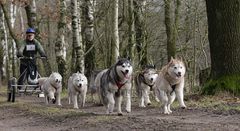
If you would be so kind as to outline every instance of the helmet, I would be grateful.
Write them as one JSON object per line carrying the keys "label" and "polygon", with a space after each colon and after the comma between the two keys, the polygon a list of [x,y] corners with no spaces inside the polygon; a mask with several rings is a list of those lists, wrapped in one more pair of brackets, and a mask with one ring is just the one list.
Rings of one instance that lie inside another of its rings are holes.
{"label": "helmet", "polygon": [[26,30],[26,34],[29,33],[34,33],[35,35],[35,29],[31,28],[29,28]]}

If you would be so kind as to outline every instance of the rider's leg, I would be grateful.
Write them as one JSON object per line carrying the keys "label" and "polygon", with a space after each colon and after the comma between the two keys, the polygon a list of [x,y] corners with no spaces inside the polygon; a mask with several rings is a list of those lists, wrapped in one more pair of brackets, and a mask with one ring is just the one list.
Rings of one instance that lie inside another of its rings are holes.
{"label": "rider's leg", "polygon": [[[25,76],[26,76],[27,70],[26,72],[27,66],[23,64],[20,64],[20,76],[18,80],[18,85],[23,85]],[[18,89],[22,89],[22,86],[18,86]]]}

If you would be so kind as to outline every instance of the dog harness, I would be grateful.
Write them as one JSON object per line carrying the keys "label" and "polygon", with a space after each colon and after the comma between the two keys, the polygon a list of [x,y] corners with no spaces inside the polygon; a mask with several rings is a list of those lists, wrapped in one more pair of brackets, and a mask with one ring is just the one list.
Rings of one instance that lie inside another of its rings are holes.
{"label": "dog harness", "polygon": [[[172,94],[175,90],[177,84],[173,84],[175,85],[171,84],[170,80],[169,80],[171,76],[166,72],[165,76],[167,77],[165,77],[172,89],[172,91],[170,93],[171,96]],[[176,83],[177,83],[177,82],[176,81]]]}
{"label": "dog harness", "polygon": [[56,87],[50,82],[51,86],[57,91],[58,88]]}
{"label": "dog harness", "polygon": [[145,78],[144,77],[144,76],[141,72],[140,76],[142,77],[143,81],[143,83],[150,87],[150,91],[154,90],[153,89],[153,87],[155,83],[151,84],[153,85],[147,83]]}

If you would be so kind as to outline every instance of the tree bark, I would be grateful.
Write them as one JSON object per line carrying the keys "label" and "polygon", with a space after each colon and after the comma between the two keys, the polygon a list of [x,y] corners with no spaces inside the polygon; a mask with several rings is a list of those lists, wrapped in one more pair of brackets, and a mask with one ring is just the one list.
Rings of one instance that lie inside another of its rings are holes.
{"label": "tree bark", "polygon": [[148,64],[147,52],[146,35],[145,15],[144,15],[146,3],[146,0],[135,0],[133,1],[134,5],[134,10],[135,22],[136,40],[136,48],[138,53],[139,63],[140,66],[143,67],[147,64]]}
{"label": "tree bark", "polygon": [[[128,0],[128,16],[129,14],[128,23],[128,35],[129,33],[128,38],[128,48],[127,48],[129,57],[132,59],[134,58],[134,50],[135,38],[134,23],[134,13],[133,0]],[[134,63],[133,64],[134,66]]]}
{"label": "tree bark", "polygon": [[205,92],[214,93],[218,90],[227,90],[240,95],[240,89],[239,85],[240,77],[240,24],[240,0],[230,0],[232,1],[224,0],[206,0],[207,10],[209,38],[211,58],[211,79],[210,84],[205,88]]}
{"label": "tree bark", "polygon": [[171,8],[171,0],[164,0],[165,4],[165,24],[166,28],[167,40],[167,53],[168,61],[172,60],[171,59],[171,57],[175,57],[176,51],[176,46],[174,40],[173,34],[174,30],[172,22],[170,10]]}
{"label": "tree bark", "polygon": [[117,60],[120,55],[119,54],[120,49],[119,48],[119,38],[118,23],[118,3],[119,5],[118,1],[119,2],[118,0],[114,0],[113,15],[113,36],[112,55],[113,55],[112,58],[112,62],[111,62],[112,64],[116,63]]}
{"label": "tree bark", "polygon": [[94,0],[84,0],[83,8],[84,22],[83,20],[84,24],[83,28],[84,34],[84,44],[86,48],[85,51],[86,49],[87,54],[85,55],[85,59],[86,75],[89,79],[91,74],[91,73],[95,68],[95,49],[93,41],[94,33],[93,35],[94,27],[94,15],[93,17],[94,9]]}
{"label": "tree bark", "polygon": [[[80,72],[84,73],[84,61],[83,63],[84,58],[83,53],[84,55],[82,42],[81,40],[81,36],[79,32],[80,32],[79,25],[80,27],[79,23],[80,24],[79,20],[80,18],[80,14],[78,8],[78,0],[71,0],[71,5],[72,9],[71,7],[72,17],[72,24],[73,40],[73,55],[76,55],[72,57],[73,61],[77,61],[75,62],[77,63],[72,63],[72,67],[75,64],[75,67],[71,69],[74,69],[74,72],[80,71]],[[74,59],[75,57],[75,60]]]}
{"label": "tree bark", "polygon": [[58,23],[58,32],[56,41],[55,45],[55,49],[56,59],[58,67],[58,72],[62,75],[63,79],[63,87],[67,86],[66,85],[66,73],[67,69],[66,58],[66,44],[65,40],[66,26],[66,1],[64,0],[60,0],[60,9],[59,14],[60,12],[60,17]]}

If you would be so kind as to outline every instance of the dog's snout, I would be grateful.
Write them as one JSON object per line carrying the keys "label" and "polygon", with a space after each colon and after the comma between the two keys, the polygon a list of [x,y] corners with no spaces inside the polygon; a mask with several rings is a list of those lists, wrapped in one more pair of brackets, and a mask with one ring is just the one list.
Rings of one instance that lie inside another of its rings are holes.
{"label": "dog's snout", "polygon": [[153,81],[153,78],[149,79],[152,81]]}
{"label": "dog's snout", "polygon": [[178,75],[181,75],[181,72],[178,72]]}
{"label": "dog's snout", "polygon": [[54,97],[52,100],[53,105],[54,104],[56,103],[56,99]]}
{"label": "dog's snout", "polygon": [[80,82],[79,87],[82,87],[82,84]]}
{"label": "dog's snout", "polygon": [[130,70],[125,70],[125,73],[128,73],[129,71]]}

